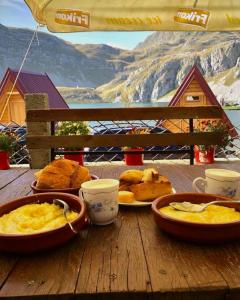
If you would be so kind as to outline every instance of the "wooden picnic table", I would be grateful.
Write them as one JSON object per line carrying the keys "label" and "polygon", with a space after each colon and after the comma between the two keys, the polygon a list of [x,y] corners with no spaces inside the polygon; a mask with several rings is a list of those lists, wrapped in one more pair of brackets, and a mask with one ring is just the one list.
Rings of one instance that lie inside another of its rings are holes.
{"label": "wooden picnic table", "polygon": [[[240,299],[240,243],[236,242],[219,246],[204,246],[178,241],[161,232],[154,223],[150,207],[138,208],[121,207],[118,217],[114,224],[106,226],[90,226],[83,231],[73,240],[57,249],[43,253],[28,255],[0,254],[0,299],[99,299],[161,299],[204,300],[227,299],[236,300]],[[15,168],[8,171],[0,171],[0,203],[4,203],[12,199],[30,194],[31,192],[29,185],[33,179],[34,170]],[[204,169],[210,166],[199,166],[154,164],[164,175],[168,176],[177,192],[187,192],[192,191],[191,183],[194,178],[204,174]],[[122,166],[111,165],[91,167],[91,172],[102,178],[118,178],[119,174],[128,167]],[[222,164],[215,164],[214,168],[225,168],[240,171],[240,164],[236,162]]]}

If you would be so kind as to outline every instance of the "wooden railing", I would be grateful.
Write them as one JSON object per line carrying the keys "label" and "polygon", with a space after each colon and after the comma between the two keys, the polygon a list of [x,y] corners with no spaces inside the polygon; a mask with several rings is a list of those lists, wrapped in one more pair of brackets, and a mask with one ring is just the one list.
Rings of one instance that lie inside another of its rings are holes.
{"label": "wooden railing", "polygon": [[[220,145],[222,140],[222,134],[214,132],[194,132],[193,123],[193,119],[222,119],[222,108],[215,106],[203,107],[170,107],[160,108],[156,107],[138,108],[121,108],[89,109],[71,109],[67,110],[63,109],[31,110],[27,111],[26,119],[28,127],[36,126],[36,122],[47,122],[51,123],[52,133],[48,135],[27,135],[27,143],[28,149],[50,149],[61,147],[78,147],[81,145],[84,147],[97,147],[103,146],[107,147],[118,146],[118,147],[125,146],[136,147],[178,145],[189,145],[190,161],[192,165],[193,161],[193,147],[195,144],[202,145]],[[142,120],[163,120],[166,119],[189,119],[189,133],[170,133],[138,135],[116,135],[112,134],[100,135],[64,136],[53,136],[53,130],[55,122],[62,121],[119,121]]]}

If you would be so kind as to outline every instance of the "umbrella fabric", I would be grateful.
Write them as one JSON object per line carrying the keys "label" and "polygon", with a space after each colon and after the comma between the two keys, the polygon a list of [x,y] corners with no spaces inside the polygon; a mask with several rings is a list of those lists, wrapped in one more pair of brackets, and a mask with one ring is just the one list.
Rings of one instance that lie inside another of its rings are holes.
{"label": "umbrella fabric", "polygon": [[24,0],[31,10],[34,17],[38,23],[46,25],[50,31],[57,32],[98,31],[116,31],[159,30],[204,31],[235,31],[240,30],[240,0],[157,0]]}

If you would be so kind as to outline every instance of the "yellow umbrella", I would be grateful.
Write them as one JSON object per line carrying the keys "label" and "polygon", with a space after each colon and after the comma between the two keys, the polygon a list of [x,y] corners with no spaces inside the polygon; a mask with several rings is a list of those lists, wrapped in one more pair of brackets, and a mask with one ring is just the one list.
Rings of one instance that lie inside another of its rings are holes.
{"label": "yellow umbrella", "polygon": [[98,31],[127,31],[146,30],[150,31],[161,30],[178,30],[187,31],[191,30],[198,31],[235,31],[240,30],[240,0],[141,0],[25,0],[37,22],[47,26],[50,31],[57,32]]}

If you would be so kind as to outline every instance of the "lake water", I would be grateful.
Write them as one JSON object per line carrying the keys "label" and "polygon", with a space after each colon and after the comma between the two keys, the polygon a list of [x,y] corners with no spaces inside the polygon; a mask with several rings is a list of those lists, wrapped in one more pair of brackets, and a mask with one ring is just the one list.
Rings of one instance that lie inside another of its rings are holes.
{"label": "lake water", "polygon": [[[97,103],[83,104],[71,103],[73,104],[69,104],[70,108],[116,108],[123,107],[125,106],[120,103]],[[225,110],[226,113],[229,118],[234,126],[236,127],[240,127],[240,110]],[[132,107],[164,107],[168,105],[168,103],[163,103],[165,102],[161,103],[133,103],[135,104],[130,106]],[[238,129],[239,134],[240,133],[240,129]]]}

